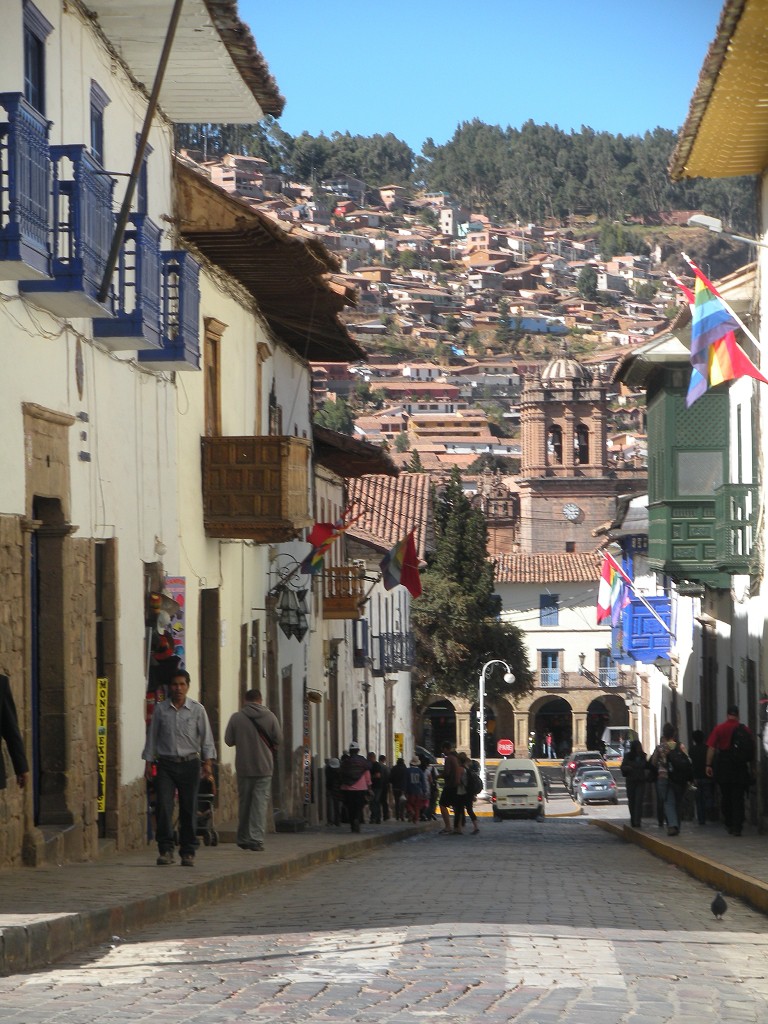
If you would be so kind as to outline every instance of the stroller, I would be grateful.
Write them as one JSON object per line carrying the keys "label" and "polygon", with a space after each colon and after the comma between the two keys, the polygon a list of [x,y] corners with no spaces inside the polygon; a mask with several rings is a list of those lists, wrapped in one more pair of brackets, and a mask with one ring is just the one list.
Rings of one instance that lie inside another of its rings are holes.
{"label": "stroller", "polygon": [[219,838],[214,826],[214,803],[216,795],[216,785],[213,778],[201,778],[199,786],[196,811],[196,836],[202,839],[205,846],[218,846]]}

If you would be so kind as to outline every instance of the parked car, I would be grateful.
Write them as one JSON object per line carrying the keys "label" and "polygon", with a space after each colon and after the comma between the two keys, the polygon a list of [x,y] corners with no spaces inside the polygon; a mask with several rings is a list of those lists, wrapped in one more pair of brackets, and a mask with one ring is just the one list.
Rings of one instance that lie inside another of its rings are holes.
{"label": "parked car", "polygon": [[618,804],[619,800],[617,787],[612,775],[609,770],[596,770],[580,769],[574,778],[574,797],[582,805],[598,801]]}
{"label": "parked car", "polygon": [[581,751],[570,754],[562,763],[563,782],[567,790],[570,790],[570,784],[573,774],[580,763],[584,761],[598,761],[600,767],[605,767],[601,752],[593,750],[594,751]]}
{"label": "parked car", "polygon": [[624,755],[622,751],[618,748],[613,746],[607,745],[603,752],[603,757],[609,767],[619,767]]}
{"label": "parked car", "polygon": [[568,788],[573,797],[576,785],[584,771],[591,770],[607,770],[607,766],[605,762],[602,758],[594,758],[592,759],[580,761],[571,776]]}

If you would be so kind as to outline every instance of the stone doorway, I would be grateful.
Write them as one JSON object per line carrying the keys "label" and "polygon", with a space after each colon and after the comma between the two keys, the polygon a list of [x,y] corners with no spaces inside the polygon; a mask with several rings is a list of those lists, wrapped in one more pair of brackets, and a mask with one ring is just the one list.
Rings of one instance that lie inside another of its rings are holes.
{"label": "stone doorway", "polygon": [[569,703],[563,698],[544,699],[542,703],[531,709],[530,722],[530,730],[533,735],[533,755],[537,757],[544,756],[545,750],[545,740],[548,733],[552,733],[552,743],[556,757],[563,758],[573,749],[573,730],[572,709]]}
{"label": "stone doorway", "polygon": [[32,766],[34,824],[40,826],[65,826],[73,823],[72,813],[67,805],[66,786],[68,761],[66,740],[68,735],[64,627],[64,541],[70,532],[60,501],[54,498],[34,497],[33,516],[37,526],[31,536],[30,554],[31,628]]}

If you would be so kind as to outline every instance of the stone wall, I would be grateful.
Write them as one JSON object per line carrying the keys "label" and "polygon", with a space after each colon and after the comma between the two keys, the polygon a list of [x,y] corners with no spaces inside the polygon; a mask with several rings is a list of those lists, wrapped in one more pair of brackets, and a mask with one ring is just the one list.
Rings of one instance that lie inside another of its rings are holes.
{"label": "stone wall", "polygon": [[[25,691],[24,586],[23,567],[25,563],[24,538],[21,518],[17,516],[0,515],[0,577],[2,584],[0,591],[0,672],[9,676],[28,756],[32,754],[29,739],[31,722],[29,702]],[[3,743],[2,755],[5,759],[9,781],[6,789],[0,792],[0,869],[22,865],[24,838],[31,821],[31,789],[20,790],[13,776],[12,767]]]}

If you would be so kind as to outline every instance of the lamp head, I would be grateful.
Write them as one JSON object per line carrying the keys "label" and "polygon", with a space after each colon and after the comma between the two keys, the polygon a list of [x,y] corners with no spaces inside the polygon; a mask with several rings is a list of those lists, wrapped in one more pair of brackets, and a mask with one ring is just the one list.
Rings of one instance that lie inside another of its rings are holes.
{"label": "lamp head", "polygon": [[718,233],[723,233],[723,222],[718,218],[703,214],[695,214],[688,218],[687,222],[689,226],[697,226],[704,227],[711,231]]}
{"label": "lamp head", "polygon": [[509,671],[504,674],[504,682],[508,684],[512,684],[515,680],[515,675]]}

